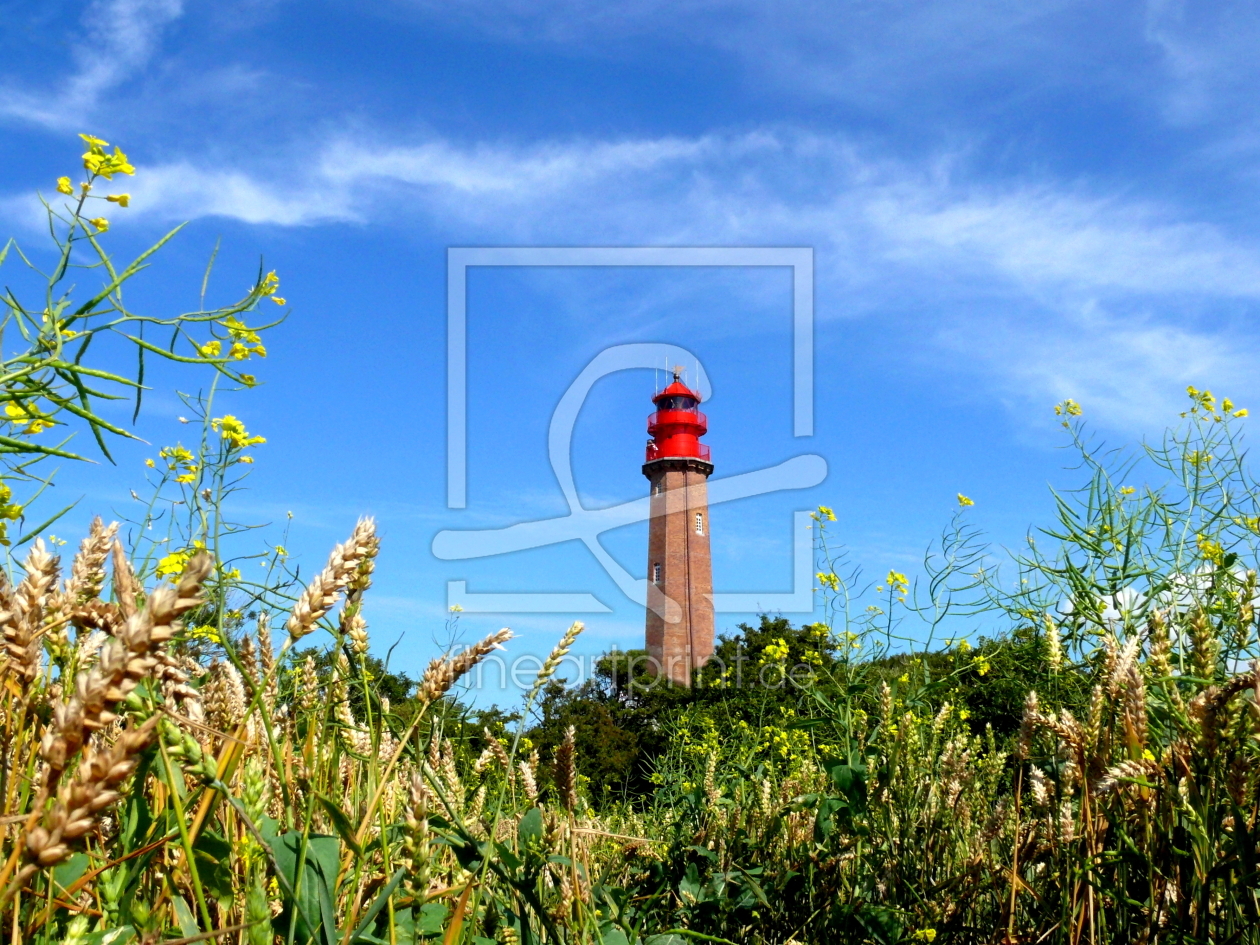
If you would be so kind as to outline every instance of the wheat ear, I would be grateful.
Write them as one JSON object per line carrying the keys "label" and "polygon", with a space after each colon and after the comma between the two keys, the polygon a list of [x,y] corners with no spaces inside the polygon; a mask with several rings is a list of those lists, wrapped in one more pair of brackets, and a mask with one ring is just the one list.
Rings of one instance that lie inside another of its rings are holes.
{"label": "wheat ear", "polygon": [[98,824],[102,812],[120,798],[118,787],[135,769],[140,752],[150,743],[159,717],[155,715],[138,727],[124,730],[112,745],[102,751],[88,751],[82,760],[73,780],[61,788],[53,805],[44,815],[39,824],[26,832],[25,844],[28,863],[18,875],[18,882],[23,881],[38,869],[51,867],[70,856],[71,846]]}
{"label": "wheat ear", "polygon": [[584,624],[577,620],[568,629],[542,666],[526,700],[528,703],[538,693],[548,680],[552,677],[559,666],[561,661],[567,654],[578,636],[584,630]]}
{"label": "wheat ear", "polygon": [[202,603],[201,585],[212,569],[212,558],[201,552],[188,562],[177,586],[158,588],[152,592],[143,610],[129,618],[101,648],[97,663],[88,671],[78,675],[72,697],[54,710],[52,722],[41,744],[40,755],[48,765],[46,785],[51,785],[65,768],[69,760],[83,745],[88,735],[117,719],[114,709],[159,665],[164,645],[179,630],[178,617]]}
{"label": "wheat ear", "polygon": [[558,795],[563,807],[571,813],[575,810],[577,803],[575,727],[571,725],[566,730],[564,739],[556,749],[555,756],[555,782]]}
{"label": "wheat ear", "polygon": [[98,515],[91,523],[88,536],[83,539],[72,563],[70,575],[66,582],[65,595],[71,604],[76,605],[98,597],[106,579],[105,564],[110,554],[111,548],[120,524],[116,522],[106,526]]}
{"label": "wheat ear", "polygon": [[422,678],[417,695],[422,706],[430,704],[443,696],[465,673],[495,650],[501,649],[503,644],[513,636],[511,629],[503,628],[471,646],[452,658],[436,658],[431,661]]}
{"label": "wheat ear", "polygon": [[58,559],[48,553],[42,539],[36,539],[22,565],[26,575],[11,595],[6,588],[0,600],[0,619],[8,658],[5,668],[25,686],[30,686],[39,675],[42,651],[39,635],[44,621],[46,601],[57,577]]}
{"label": "wheat ear", "polygon": [[360,520],[348,541],[334,548],[325,567],[299,597],[286,623],[291,642],[299,640],[314,630],[317,623],[335,604],[340,593],[357,575],[360,563],[375,547],[374,522],[370,517]]}

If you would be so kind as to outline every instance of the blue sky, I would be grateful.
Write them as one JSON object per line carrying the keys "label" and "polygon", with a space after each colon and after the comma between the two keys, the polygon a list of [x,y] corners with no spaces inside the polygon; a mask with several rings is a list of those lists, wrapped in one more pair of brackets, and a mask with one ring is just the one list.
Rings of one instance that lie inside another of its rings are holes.
{"label": "blue sky", "polygon": [[[225,297],[249,281],[260,254],[280,273],[292,315],[272,334],[259,388],[231,406],[266,436],[241,516],[280,523],[293,511],[292,549],[312,568],[362,513],[376,514],[386,543],[368,616],[379,650],[403,636],[393,661],[417,674],[442,638],[448,580],[482,591],[592,592],[611,612],[587,615],[586,652],[640,643],[643,616],[577,542],[474,561],[437,561],[430,546],[438,530],[499,526],[565,511],[546,453],[547,425],[559,397],[590,360],[611,344],[665,341],[697,352],[713,384],[710,439],[719,476],[759,469],[808,452],[827,458],[823,484],[713,509],[715,583],[720,591],[788,591],[791,511],[825,503],[838,509],[834,533],[875,578],[893,567],[910,573],[964,491],[978,503],[969,513],[997,544],[1014,544],[1050,511],[1047,484],[1072,485],[1051,405],[1071,396],[1111,441],[1135,441],[1174,420],[1189,383],[1256,405],[1260,232],[1255,212],[1260,166],[1260,8],[1244,3],[927,2],[815,3],[382,0],[376,4],[109,0],[85,4],[0,2],[0,130],[10,156],[0,174],[0,216],[25,245],[39,242],[32,192],[76,168],[80,130],[120,143],[137,166],[131,209],[114,213],[111,248],[126,256],[178,221],[192,221],[132,298],[164,311],[193,301],[206,256],[221,236],[218,276]],[[816,252],[816,435],[794,439],[791,426],[791,284],[787,270],[478,269],[469,280],[469,507],[446,509],[446,248],[452,246],[807,246]],[[610,506],[644,494],[640,463],[653,376],[631,371],[597,383],[576,425],[572,469],[586,505]],[[141,478],[141,447],[120,451],[118,466],[66,471],[60,488],[87,512],[123,508]],[[467,614],[466,635],[512,625],[527,649],[546,650],[570,616]],[[178,401],[157,389],[137,432],[156,445],[178,438]],[[608,532],[606,549],[639,578],[645,573],[645,525]]]}

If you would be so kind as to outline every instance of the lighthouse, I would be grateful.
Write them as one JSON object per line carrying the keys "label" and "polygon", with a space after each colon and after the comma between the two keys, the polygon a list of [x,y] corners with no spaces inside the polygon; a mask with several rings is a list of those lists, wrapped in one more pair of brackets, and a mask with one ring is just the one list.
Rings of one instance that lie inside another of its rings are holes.
{"label": "lighthouse", "polygon": [[654,672],[679,685],[690,685],[692,671],[703,665],[714,653],[714,628],[707,481],[713,470],[708,446],[698,441],[707,431],[707,417],[698,410],[701,395],[681,382],[681,368],[674,368],[673,382],[654,396],[655,411],[648,419],[649,440],[642,472],[650,482],[650,508],[646,645]]}

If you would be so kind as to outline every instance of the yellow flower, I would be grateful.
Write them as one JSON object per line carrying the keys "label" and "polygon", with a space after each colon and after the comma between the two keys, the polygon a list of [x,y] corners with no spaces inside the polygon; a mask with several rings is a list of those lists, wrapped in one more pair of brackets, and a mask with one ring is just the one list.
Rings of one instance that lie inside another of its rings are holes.
{"label": "yellow flower", "polygon": [[215,644],[221,644],[222,642],[220,635],[217,629],[210,625],[201,625],[188,630],[189,638],[205,640]]}
{"label": "yellow flower", "polygon": [[1224,550],[1221,544],[1209,539],[1201,534],[1197,536],[1197,544],[1200,554],[1206,559],[1218,565],[1223,564]]}
{"label": "yellow flower", "polygon": [[1239,418],[1243,418],[1248,416],[1249,412],[1247,408],[1240,408],[1232,413],[1232,416]]}
{"label": "yellow flower", "polygon": [[287,304],[286,298],[272,295],[271,298],[274,303],[278,305],[283,306]]}
{"label": "yellow flower", "polygon": [[146,467],[152,468],[156,468],[156,463],[152,458],[148,458],[144,460]]}
{"label": "yellow flower", "polygon": [[255,376],[242,373],[240,376],[241,382],[247,387],[251,387],[255,386],[257,382]]}
{"label": "yellow flower", "polygon": [[935,928],[928,928],[915,931],[911,937],[913,941],[934,942],[937,934]]}
{"label": "yellow flower", "polygon": [[1123,495],[1131,495],[1135,493],[1135,488],[1130,486],[1125,486],[1120,488],[1119,492]]}
{"label": "yellow flower", "polygon": [[98,232],[104,232],[108,230],[110,225],[108,220],[102,217],[99,217],[88,220],[91,225],[96,228]]}
{"label": "yellow flower", "polygon": [[67,195],[72,195],[74,191],[71,180],[68,176],[63,176],[58,178],[56,188],[58,192]]}
{"label": "yellow flower", "polygon": [[839,592],[841,584],[839,577],[833,573],[823,573],[819,572],[816,576],[820,584],[828,588],[834,592]]}
{"label": "yellow flower", "polygon": [[452,613],[458,613],[463,612],[464,608],[458,604],[451,604],[448,610]]}
{"label": "yellow flower", "polygon": [[1082,412],[1080,405],[1074,400],[1069,398],[1054,407],[1055,415],[1080,416]]}
{"label": "yellow flower", "polygon": [[115,147],[113,154],[106,154],[104,149],[108,144],[90,136],[81,136],[89,145],[89,150],[83,154],[84,168],[90,173],[98,175],[108,180],[116,173],[134,174],[134,167],[129,163],[125,154]]}
{"label": "yellow flower", "polygon": [[988,674],[991,669],[991,665],[987,657],[981,656],[975,659],[975,665],[979,675],[984,676]]}
{"label": "yellow flower", "polygon": [[972,506],[975,504],[973,500],[966,496],[958,492],[957,499],[960,507],[965,507]]}
{"label": "yellow flower", "polygon": [[125,193],[123,194],[106,196],[107,201],[119,204],[122,208],[127,208],[129,205],[130,195]]}
{"label": "yellow flower", "polygon": [[222,438],[228,440],[232,448],[240,449],[267,442],[263,436],[251,436],[246,430],[242,422],[233,415],[227,415],[212,420],[212,428],[220,432]]}
{"label": "yellow flower", "polygon": [[243,340],[252,343],[258,343],[260,339],[259,335],[241,322],[234,316],[228,316],[222,323],[223,327],[228,330],[232,338],[238,340]]}
{"label": "yellow flower", "polygon": [[15,425],[25,423],[26,425],[22,432],[28,434],[37,434],[54,425],[53,421],[49,419],[35,406],[28,407],[15,402],[9,402],[5,408],[5,413]]}
{"label": "yellow flower", "polygon": [[824,518],[831,521],[835,521],[836,517],[832,508],[820,505],[818,508],[819,515]]}
{"label": "yellow flower", "polygon": [[274,296],[278,288],[279,283],[279,279],[274,270],[268,273],[264,278],[256,287],[256,291],[263,296]]}
{"label": "yellow flower", "polygon": [[894,570],[890,570],[886,579],[890,591],[894,593],[904,593],[908,588],[908,580],[906,576]]}
{"label": "yellow flower", "polygon": [[246,455],[238,458],[237,462],[248,464],[254,463],[254,457]]}
{"label": "yellow flower", "polygon": [[963,721],[967,720],[972,716],[969,710],[964,708],[959,710],[958,715],[959,719]]}
{"label": "yellow flower", "polygon": [[204,357],[210,358],[219,356],[222,349],[222,343],[218,340],[213,340],[198,347],[198,352]]}
{"label": "yellow flower", "polygon": [[190,547],[170,553],[159,560],[156,569],[156,576],[165,577],[173,581],[177,581],[185,566],[196,551],[205,549],[205,541],[195,540]]}

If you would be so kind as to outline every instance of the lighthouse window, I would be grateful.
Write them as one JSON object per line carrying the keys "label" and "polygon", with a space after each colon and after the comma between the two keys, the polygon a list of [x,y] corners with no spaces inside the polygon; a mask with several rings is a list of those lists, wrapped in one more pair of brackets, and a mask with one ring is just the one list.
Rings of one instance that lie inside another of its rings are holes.
{"label": "lighthouse window", "polygon": [[703,513],[697,512],[695,515],[695,533],[699,535],[704,535]]}
{"label": "lighthouse window", "polygon": [[662,567],[660,563],[655,563],[653,566],[653,583],[658,585],[661,583]]}
{"label": "lighthouse window", "polygon": [[661,494],[662,489],[660,480],[653,483],[652,490],[652,494],[657,495]]}
{"label": "lighthouse window", "polygon": [[680,395],[663,398],[659,403],[659,410],[690,410],[696,408],[696,401],[692,398]]}

